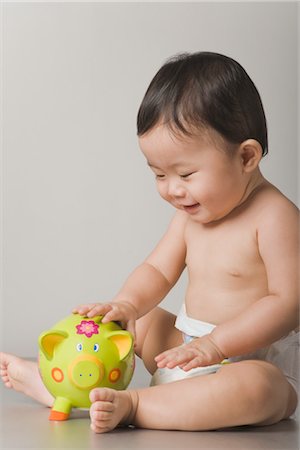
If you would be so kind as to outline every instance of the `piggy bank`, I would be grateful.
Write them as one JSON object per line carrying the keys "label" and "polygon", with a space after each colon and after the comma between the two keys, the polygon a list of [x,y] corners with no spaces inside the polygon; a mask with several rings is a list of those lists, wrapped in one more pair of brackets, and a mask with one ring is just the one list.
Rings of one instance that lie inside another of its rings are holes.
{"label": "piggy bank", "polygon": [[55,399],[53,406],[50,413],[49,420],[65,420],[69,417],[72,407],[79,408],[89,408],[91,404],[89,397],[90,391],[96,387],[108,387],[120,390],[125,389],[131,381],[134,369],[133,336],[127,331],[123,330],[116,322],[102,323],[102,316],[96,316],[91,319],[76,314],[72,314],[56,324],[49,330],[42,333],[39,337],[39,370],[45,386]]}

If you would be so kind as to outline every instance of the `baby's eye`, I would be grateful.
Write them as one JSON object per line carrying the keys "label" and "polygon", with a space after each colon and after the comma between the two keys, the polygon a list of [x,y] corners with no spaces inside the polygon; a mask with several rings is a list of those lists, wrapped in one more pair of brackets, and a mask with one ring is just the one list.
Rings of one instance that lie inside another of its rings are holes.
{"label": "baby's eye", "polygon": [[193,172],[189,173],[180,175],[181,178],[185,179],[194,174],[196,172]]}
{"label": "baby's eye", "polygon": [[156,179],[160,179],[160,180],[165,178],[165,175],[161,174],[155,174]]}

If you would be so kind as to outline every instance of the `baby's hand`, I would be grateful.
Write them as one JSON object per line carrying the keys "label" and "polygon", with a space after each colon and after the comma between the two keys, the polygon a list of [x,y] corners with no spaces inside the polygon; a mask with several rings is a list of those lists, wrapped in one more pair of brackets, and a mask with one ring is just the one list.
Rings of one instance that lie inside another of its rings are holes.
{"label": "baby's hand", "polygon": [[219,363],[225,359],[225,357],[209,335],[205,335],[205,336],[197,338],[187,344],[173,348],[162,353],[155,357],[155,360],[158,368],[162,368],[166,367],[171,369],[178,366],[185,371],[187,371],[193,368],[215,364]]}
{"label": "baby's hand", "polygon": [[102,322],[107,323],[110,321],[117,321],[121,323],[122,328],[126,329],[135,337],[135,323],[137,319],[138,314],[136,309],[131,303],[124,301],[117,301],[119,302],[102,303],[94,303],[77,306],[79,307],[74,308],[72,312],[92,318],[98,315],[103,316]]}

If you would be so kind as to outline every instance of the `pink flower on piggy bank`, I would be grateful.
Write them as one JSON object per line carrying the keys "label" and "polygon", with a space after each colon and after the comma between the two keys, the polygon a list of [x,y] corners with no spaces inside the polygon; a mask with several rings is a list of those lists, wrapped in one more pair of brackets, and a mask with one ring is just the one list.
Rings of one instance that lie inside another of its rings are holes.
{"label": "pink flower on piggy bank", "polygon": [[84,320],[82,320],[80,324],[76,326],[77,330],[77,334],[84,334],[89,338],[94,334],[99,334],[98,330],[99,326],[98,324],[91,320],[90,321]]}

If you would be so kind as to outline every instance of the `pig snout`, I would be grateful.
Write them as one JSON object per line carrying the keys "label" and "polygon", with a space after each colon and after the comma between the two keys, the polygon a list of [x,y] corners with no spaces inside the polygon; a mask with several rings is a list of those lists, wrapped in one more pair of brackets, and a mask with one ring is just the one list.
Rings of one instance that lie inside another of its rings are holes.
{"label": "pig snout", "polygon": [[73,360],[71,364],[68,369],[68,373],[70,381],[78,388],[83,390],[91,388],[95,386],[103,379],[104,373],[104,369],[103,365],[101,361],[95,357],[90,355],[82,355]]}

